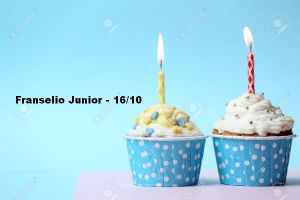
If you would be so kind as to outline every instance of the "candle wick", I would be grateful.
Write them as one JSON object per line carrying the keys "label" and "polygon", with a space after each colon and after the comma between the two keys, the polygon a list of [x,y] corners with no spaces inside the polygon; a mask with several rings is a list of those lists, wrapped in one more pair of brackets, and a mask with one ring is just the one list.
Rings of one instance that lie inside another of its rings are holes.
{"label": "candle wick", "polygon": [[162,71],[162,60],[160,60],[160,68]]}
{"label": "candle wick", "polygon": [[252,42],[250,45],[250,51],[252,54]]}

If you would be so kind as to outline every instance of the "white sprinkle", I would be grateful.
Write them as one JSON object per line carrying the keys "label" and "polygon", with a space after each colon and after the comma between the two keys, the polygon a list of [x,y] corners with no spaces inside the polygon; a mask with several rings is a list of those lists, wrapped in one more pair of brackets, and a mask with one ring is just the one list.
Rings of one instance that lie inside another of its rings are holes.
{"label": "white sprinkle", "polygon": [[218,158],[222,157],[222,153],[221,152],[217,152],[217,157],[220,157]]}
{"label": "white sprinkle", "polygon": [[158,149],[160,146],[160,144],[159,143],[155,143],[154,146],[154,147]]}
{"label": "white sprinkle", "polygon": [[259,181],[259,183],[262,183],[260,184],[264,183],[264,179],[262,178],[260,178]]}
{"label": "white sprinkle", "polygon": [[238,149],[235,145],[232,149],[235,153]]}
{"label": "white sprinkle", "polygon": [[178,152],[179,155],[182,155],[183,154],[183,150],[180,149]]}
{"label": "white sprinkle", "polygon": [[164,166],[168,166],[169,164],[169,162],[168,161],[164,161]]}
{"label": "white sprinkle", "polygon": [[240,145],[240,150],[243,151],[244,149],[244,145]]}
{"label": "white sprinkle", "polygon": [[144,145],[144,141],[142,140],[140,141],[139,142],[139,146],[143,146]]}
{"label": "white sprinkle", "polygon": [[151,167],[153,165],[149,162],[147,162],[147,167]]}
{"label": "white sprinkle", "polygon": [[169,181],[169,177],[165,176],[167,177],[164,177],[164,181],[167,182]]}
{"label": "white sprinkle", "polygon": [[228,165],[228,161],[229,160],[225,159],[225,164]]}
{"label": "white sprinkle", "polygon": [[180,180],[182,177],[179,173],[176,177],[177,180]]}
{"label": "white sprinkle", "polygon": [[226,168],[226,165],[223,161],[222,166],[224,168]]}
{"label": "white sprinkle", "polygon": [[282,154],[283,153],[283,149],[280,149],[279,152],[279,154]]}
{"label": "white sprinkle", "polygon": [[275,176],[278,178],[280,178],[280,173],[279,173]]}
{"label": "white sprinkle", "polygon": [[143,151],[142,153],[141,151],[141,157],[143,158],[147,156],[148,155],[147,151]]}

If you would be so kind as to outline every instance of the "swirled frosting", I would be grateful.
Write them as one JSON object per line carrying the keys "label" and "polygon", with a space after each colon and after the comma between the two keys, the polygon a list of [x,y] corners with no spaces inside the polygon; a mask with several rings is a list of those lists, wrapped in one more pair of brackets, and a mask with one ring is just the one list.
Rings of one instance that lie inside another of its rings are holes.
{"label": "swirled frosting", "polygon": [[231,101],[227,104],[225,116],[220,119],[215,123],[214,128],[220,133],[224,132],[228,132],[242,134],[257,134],[260,136],[265,136],[269,133],[274,134],[278,134],[282,132],[291,130],[293,128],[294,120],[290,117],[284,115],[279,107],[274,107],[270,101],[265,99],[263,94],[251,94],[245,93],[240,98]]}
{"label": "swirled frosting", "polygon": [[190,119],[189,115],[173,106],[169,106],[165,104],[158,104],[143,111],[137,118],[132,129],[131,128],[128,134],[129,136],[146,137],[184,137],[199,136],[203,134],[200,131]]}

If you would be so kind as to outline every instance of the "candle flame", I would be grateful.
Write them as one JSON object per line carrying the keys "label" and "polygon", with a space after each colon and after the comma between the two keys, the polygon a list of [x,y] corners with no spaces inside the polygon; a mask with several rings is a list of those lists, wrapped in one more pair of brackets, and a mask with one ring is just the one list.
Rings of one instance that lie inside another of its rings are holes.
{"label": "candle flame", "polygon": [[244,27],[243,33],[245,42],[247,46],[251,49],[253,45],[253,39],[252,34],[249,28],[250,27],[245,26],[247,27]]}
{"label": "candle flame", "polygon": [[164,60],[164,51],[163,40],[162,35],[163,34],[159,33],[158,41],[157,54],[157,60],[160,65],[162,65],[162,64]]}

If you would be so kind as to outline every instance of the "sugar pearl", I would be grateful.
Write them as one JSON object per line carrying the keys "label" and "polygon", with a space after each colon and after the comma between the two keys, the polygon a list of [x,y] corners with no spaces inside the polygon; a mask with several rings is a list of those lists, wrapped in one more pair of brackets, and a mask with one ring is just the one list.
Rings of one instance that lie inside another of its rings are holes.
{"label": "sugar pearl", "polygon": [[153,128],[148,127],[148,129],[147,127],[145,131],[147,135],[147,136],[151,136],[153,134],[154,130]]}
{"label": "sugar pearl", "polygon": [[157,119],[159,113],[156,111],[151,114],[151,119],[153,120]]}
{"label": "sugar pearl", "polygon": [[176,124],[182,127],[185,126],[186,122],[186,120],[184,118],[180,118],[176,120]]}

